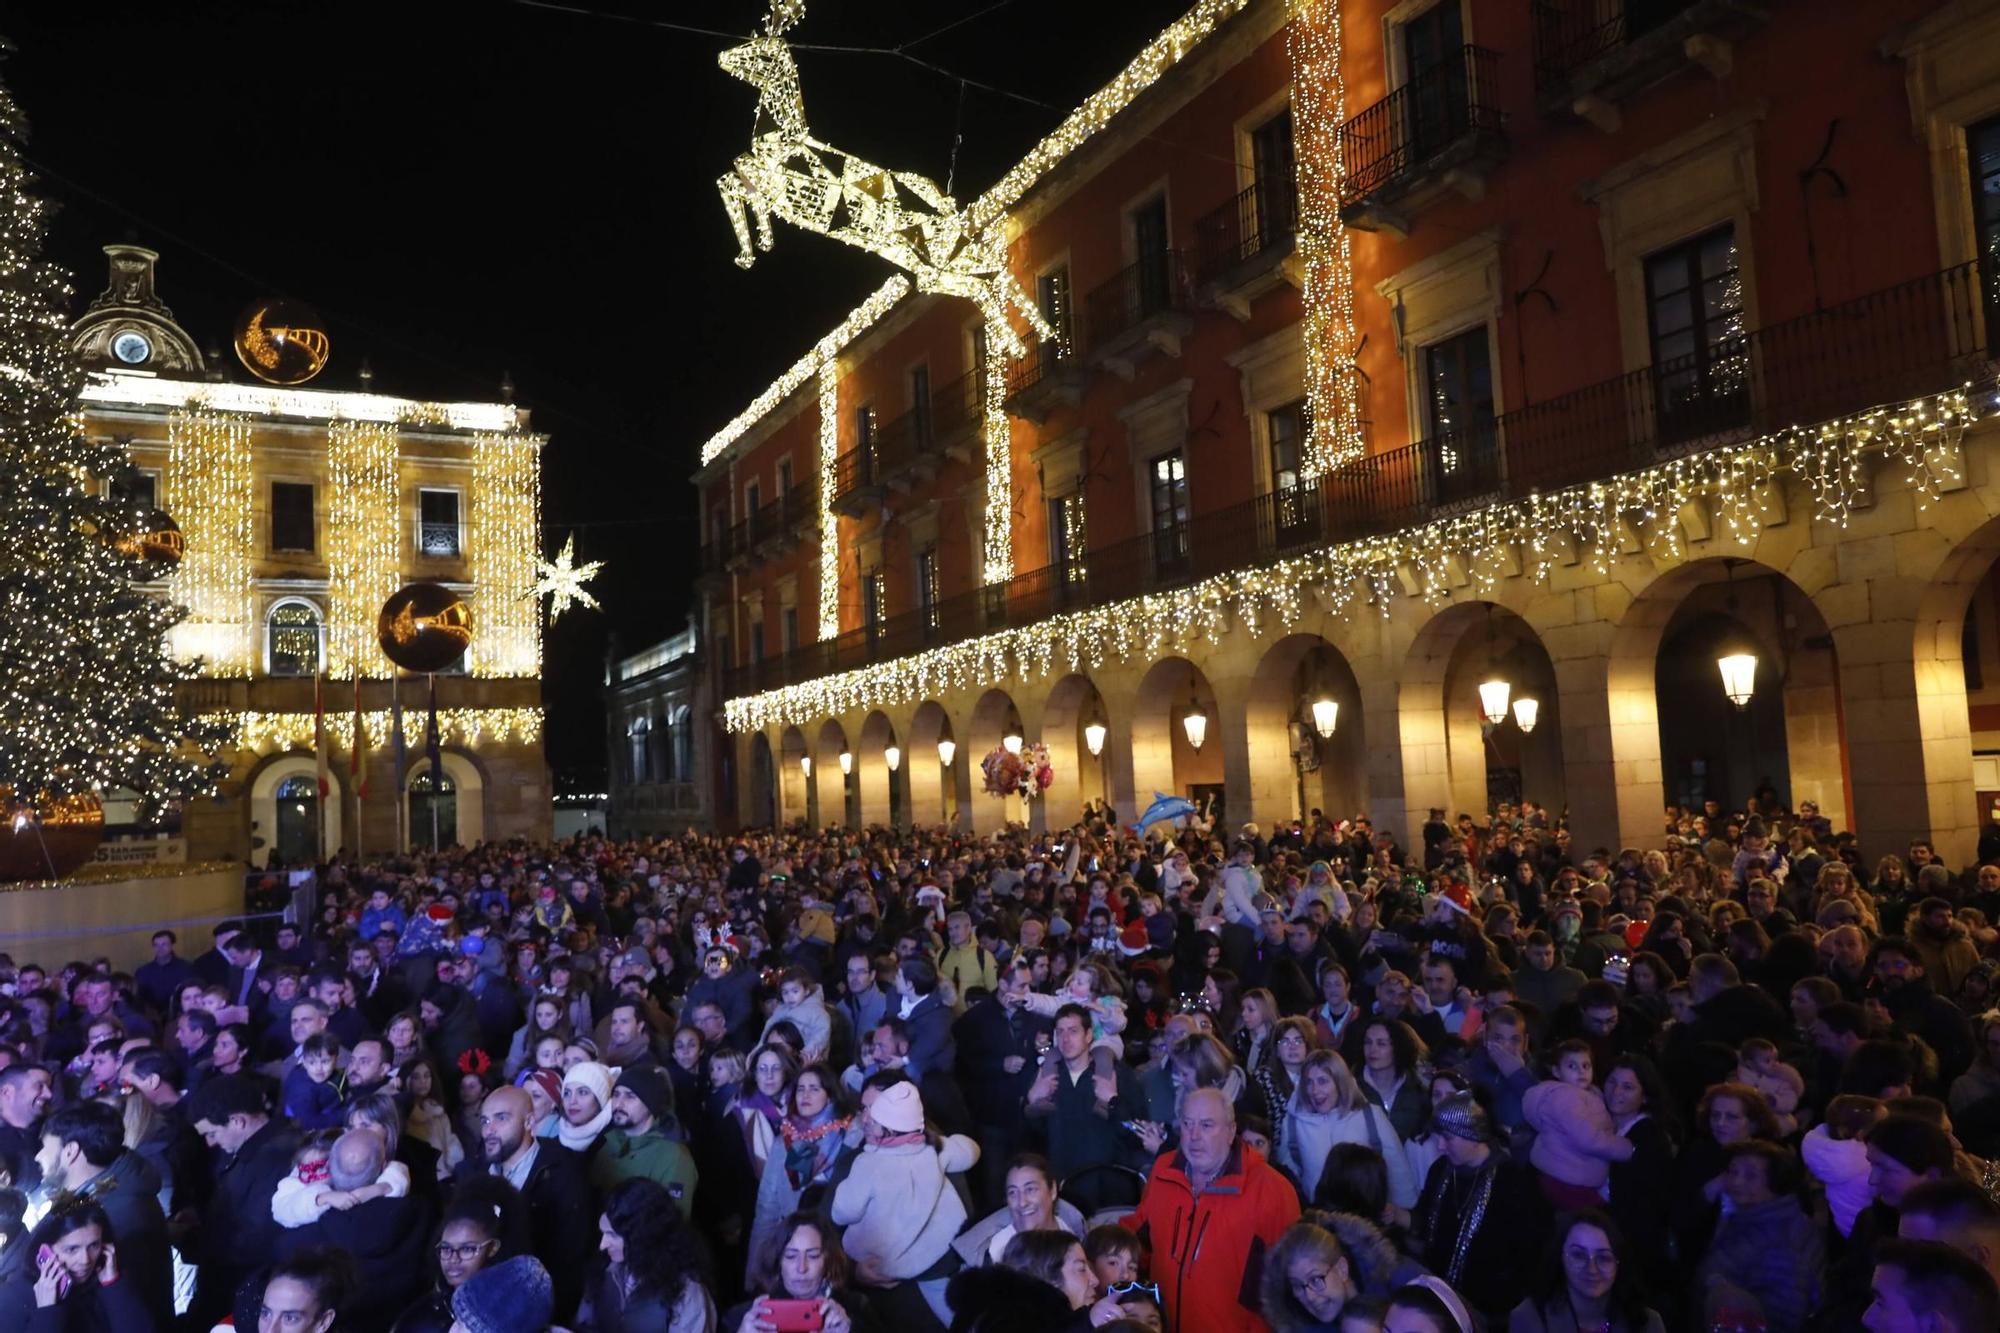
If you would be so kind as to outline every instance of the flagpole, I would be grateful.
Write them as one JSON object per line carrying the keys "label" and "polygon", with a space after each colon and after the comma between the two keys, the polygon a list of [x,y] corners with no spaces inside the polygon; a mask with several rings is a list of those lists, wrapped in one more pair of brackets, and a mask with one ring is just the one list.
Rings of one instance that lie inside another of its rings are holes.
{"label": "flagpole", "polygon": [[314,742],[317,789],[317,798],[315,802],[317,865],[323,867],[326,862],[326,803],[330,793],[329,768],[327,760],[324,706],[324,663],[315,676],[315,733]]}
{"label": "flagpole", "polygon": [[442,788],[442,772],[436,696],[436,678],[434,672],[427,674],[429,697],[429,714],[427,736],[427,746],[432,784],[430,795],[431,828],[434,854],[439,850],[440,835],[439,804]]}
{"label": "flagpole", "polygon": [[401,669],[392,665],[391,686],[391,722],[393,755],[396,853],[400,854],[408,849],[407,806],[407,794],[405,790],[406,746],[400,697]]}
{"label": "flagpole", "polygon": [[354,717],[351,742],[350,765],[350,781],[354,788],[355,818],[354,840],[357,866],[365,860],[365,810],[364,803],[366,792],[365,759],[365,738],[363,725],[361,672],[357,663],[354,679]]}

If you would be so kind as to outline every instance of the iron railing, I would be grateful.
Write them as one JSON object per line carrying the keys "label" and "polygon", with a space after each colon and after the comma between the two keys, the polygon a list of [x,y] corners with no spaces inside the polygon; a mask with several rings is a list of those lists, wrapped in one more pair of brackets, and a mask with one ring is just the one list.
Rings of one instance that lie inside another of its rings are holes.
{"label": "iron railing", "polygon": [[1993,372],[1987,297],[2000,289],[2000,272],[1975,261],[1722,341],[1699,364],[1672,362],[1636,371],[1457,430],[1354,460],[1317,477],[1192,517],[1182,524],[1090,550],[1078,561],[1024,572],[1005,582],[979,587],[832,639],[722,674],[727,697],[751,693],[1038,621],[1056,613],[1170,589],[1223,572],[1271,563],[1306,550],[1381,535],[1469,506],[1608,477],[1682,452],[1935,393]]}
{"label": "iron railing", "polygon": [[976,368],[932,392],[931,401],[931,430],[935,439],[945,440],[968,428],[977,428],[982,422],[984,411],[985,368]]}
{"label": "iron railing", "polygon": [[1474,134],[1500,134],[1505,119],[1497,104],[1497,52],[1468,44],[1458,53],[1414,74],[1399,88],[1352,119],[1340,130],[1340,149],[1344,171],[1341,203],[1350,206],[1420,170],[1427,162]]}
{"label": "iron railing", "polygon": [[1090,292],[1084,301],[1085,325],[1093,348],[1101,347],[1158,315],[1186,310],[1189,306],[1181,254],[1178,250],[1163,250],[1138,260]]}
{"label": "iron railing", "polygon": [[1059,329],[1057,339],[1042,341],[1008,367],[1007,391],[1010,398],[1036,388],[1059,368],[1075,361],[1072,339],[1066,329]]}
{"label": "iron railing", "polygon": [[419,522],[419,546],[421,555],[433,558],[456,558],[461,554],[460,527],[456,522]]}
{"label": "iron railing", "polygon": [[1292,246],[1297,228],[1296,182],[1288,177],[1272,180],[1259,180],[1197,221],[1197,278],[1202,283],[1218,281],[1234,269],[1269,252]]}
{"label": "iron railing", "polygon": [[1534,79],[1537,95],[1548,96],[1565,90],[1576,71],[1642,37],[1705,0],[1535,0],[1532,6]]}

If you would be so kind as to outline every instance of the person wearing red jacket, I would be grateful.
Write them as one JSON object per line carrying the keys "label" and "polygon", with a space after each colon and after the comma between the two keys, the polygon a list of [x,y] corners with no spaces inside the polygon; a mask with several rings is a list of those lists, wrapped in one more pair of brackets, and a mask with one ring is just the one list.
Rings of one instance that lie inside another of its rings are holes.
{"label": "person wearing red jacket", "polygon": [[1198,1089],[1187,1092],[1179,1116],[1181,1148],[1158,1157],[1131,1223],[1151,1253],[1150,1273],[1160,1289],[1167,1333],[1269,1333],[1259,1309],[1264,1257],[1283,1232],[1300,1217],[1300,1204],[1292,1185],[1254,1150],[1237,1141],[1234,1107],[1219,1089]]}

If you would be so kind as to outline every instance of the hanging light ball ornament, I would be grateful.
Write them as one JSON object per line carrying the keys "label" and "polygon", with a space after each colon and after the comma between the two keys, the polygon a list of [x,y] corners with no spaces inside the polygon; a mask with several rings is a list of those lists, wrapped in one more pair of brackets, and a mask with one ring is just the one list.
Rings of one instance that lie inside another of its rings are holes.
{"label": "hanging light ball ornament", "polygon": [[88,793],[52,798],[45,794],[34,802],[16,797],[12,786],[0,784],[0,882],[33,881],[67,878],[91,859],[104,835],[104,814],[100,799]]}
{"label": "hanging light ball ornament", "polygon": [[165,511],[155,510],[149,513],[137,530],[117,537],[112,542],[113,549],[140,562],[149,576],[158,577],[171,572],[179,566],[185,553],[185,538],[175,521]]}
{"label": "hanging light ball ornament", "polygon": [[254,303],[239,316],[234,331],[234,347],[239,360],[258,380],[277,385],[296,385],[311,380],[325,368],[331,347],[323,320],[310,307],[292,300],[272,299]]}
{"label": "hanging light ball ornament", "polygon": [[396,665],[415,673],[430,674],[445,670],[460,659],[474,639],[472,610],[460,594],[436,583],[420,582],[404,586],[386,601],[378,617],[378,638],[384,654]]}

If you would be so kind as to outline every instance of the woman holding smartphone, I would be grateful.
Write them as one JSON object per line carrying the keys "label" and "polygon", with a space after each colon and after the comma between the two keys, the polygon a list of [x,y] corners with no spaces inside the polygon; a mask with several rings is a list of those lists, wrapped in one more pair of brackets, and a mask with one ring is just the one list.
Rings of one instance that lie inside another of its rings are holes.
{"label": "woman holding smartphone", "polygon": [[728,1311],[718,1326],[726,1333],[879,1333],[879,1325],[867,1304],[848,1289],[848,1263],[838,1239],[822,1217],[812,1212],[797,1212],[785,1217],[777,1229],[774,1240],[754,1256],[747,1286],[753,1299]]}
{"label": "woman holding smartphone", "polygon": [[93,1202],[83,1202],[56,1209],[46,1216],[25,1240],[27,1261],[0,1286],[0,1328],[45,1330],[50,1333],[158,1333],[132,1282],[120,1282],[110,1225],[103,1209]]}

